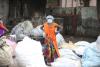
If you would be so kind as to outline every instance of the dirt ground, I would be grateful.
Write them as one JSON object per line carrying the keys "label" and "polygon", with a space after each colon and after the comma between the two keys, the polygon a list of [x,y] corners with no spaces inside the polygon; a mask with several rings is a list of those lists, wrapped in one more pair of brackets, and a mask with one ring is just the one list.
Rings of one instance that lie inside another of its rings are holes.
{"label": "dirt ground", "polygon": [[75,36],[65,35],[67,36],[63,36],[66,42],[72,41],[74,43],[78,41],[85,41],[92,42],[96,41],[96,38],[90,37],[79,36]]}

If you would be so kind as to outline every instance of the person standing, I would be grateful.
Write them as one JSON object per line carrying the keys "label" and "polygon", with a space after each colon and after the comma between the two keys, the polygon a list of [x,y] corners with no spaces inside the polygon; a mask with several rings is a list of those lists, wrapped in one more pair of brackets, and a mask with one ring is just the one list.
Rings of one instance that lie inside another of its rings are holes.
{"label": "person standing", "polygon": [[45,43],[47,47],[46,48],[44,51],[44,56],[46,57],[46,61],[49,62],[53,62],[55,58],[60,57],[59,50],[58,52],[58,47],[56,38],[56,34],[60,32],[61,31],[57,31],[58,27],[60,30],[62,27],[56,23],[54,21],[54,17],[52,15],[48,15],[46,18],[47,21],[43,24],[42,28],[44,31]]}

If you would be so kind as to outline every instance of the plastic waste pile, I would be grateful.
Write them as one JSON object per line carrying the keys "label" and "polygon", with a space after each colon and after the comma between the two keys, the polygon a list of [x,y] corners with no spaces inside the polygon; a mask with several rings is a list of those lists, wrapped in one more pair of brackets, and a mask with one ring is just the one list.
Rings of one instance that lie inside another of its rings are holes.
{"label": "plastic waste pile", "polygon": [[90,45],[90,43],[86,41],[79,41],[73,44],[78,47],[73,50],[79,55],[83,55],[84,52],[88,45],[89,47]]}
{"label": "plastic waste pile", "polygon": [[44,60],[43,54],[42,51],[42,47],[40,43],[40,42],[33,40],[28,37],[25,37],[22,41],[18,42],[17,46],[16,47],[15,53],[16,57],[17,65],[20,65],[17,67],[46,67]]}
{"label": "plastic waste pile", "polygon": [[99,36],[96,41],[91,43],[91,45],[86,48],[83,55],[82,60],[82,67],[100,67],[100,36]]}
{"label": "plastic waste pile", "polygon": [[64,48],[59,50],[61,57],[59,57],[59,58],[55,60],[56,61],[50,64],[54,67],[81,67],[80,58],[72,52],[72,50]]}
{"label": "plastic waste pile", "polygon": [[16,40],[19,41],[17,40],[21,40],[26,36],[30,36],[33,29],[33,26],[31,22],[29,21],[25,21],[23,22],[22,22],[17,25],[12,29],[11,34],[12,35],[16,35]]}
{"label": "plastic waste pile", "polygon": [[11,66],[13,64],[13,60],[12,55],[13,57],[12,51],[13,53],[11,46],[9,46],[6,42],[6,41],[1,38],[0,39],[0,67],[5,66]]}
{"label": "plastic waste pile", "polygon": [[78,54],[76,55],[81,55],[82,56],[85,50],[89,45],[90,47],[90,43],[86,41],[79,41],[75,43],[74,43],[70,41],[68,42],[70,43],[63,43],[63,45],[61,47],[68,49],[70,49],[74,51],[74,53]]}
{"label": "plastic waste pile", "polygon": [[64,42],[61,46],[62,48],[59,50],[61,57],[59,57],[59,58],[54,61],[56,62],[51,63],[53,67],[81,67],[81,59],[80,55],[83,55],[84,52],[88,45],[89,47],[90,43],[86,41],[79,41],[75,43],[74,43],[71,41],[69,41],[69,43]]}

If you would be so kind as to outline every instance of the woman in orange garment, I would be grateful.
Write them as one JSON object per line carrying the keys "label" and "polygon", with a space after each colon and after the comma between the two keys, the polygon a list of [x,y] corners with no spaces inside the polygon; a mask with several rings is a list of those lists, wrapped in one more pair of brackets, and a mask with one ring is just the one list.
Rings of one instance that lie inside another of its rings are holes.
{"label": "woman in orange garment", "polygon": [[0,20],[0,37],[6,33],[4,32],[9,30],[5,27],[5,26],[2,20]]}
{"label": "woman in orange garment", "polygon": [[54,18],[54,17],[50,15],[49,14],[46,18],[47,21],[43,24],[43,28],[45,36],[45,43],[47,47],[46,48],[44,51],[44,55],[46,58],[46,62],[53,62],[55,58],[60,57],[60,55],[58,49],[57,41],[56,41],[57,27],[63,28],[61,26],[56,23],[53,22]]}

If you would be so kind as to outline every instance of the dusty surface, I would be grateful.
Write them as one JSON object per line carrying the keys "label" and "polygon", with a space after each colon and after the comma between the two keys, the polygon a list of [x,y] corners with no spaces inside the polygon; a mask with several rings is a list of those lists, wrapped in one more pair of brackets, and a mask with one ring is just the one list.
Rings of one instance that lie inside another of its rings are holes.
{"label": "dusty surface", "polygon": [[88,37],[76,36],[72,36],[66,35],[68,36],[64,36],[65,41],[68,42],[69,42],[69,40],[73,42],[82,41],[84,41],[93,42],[97,39],[92,37]]}

